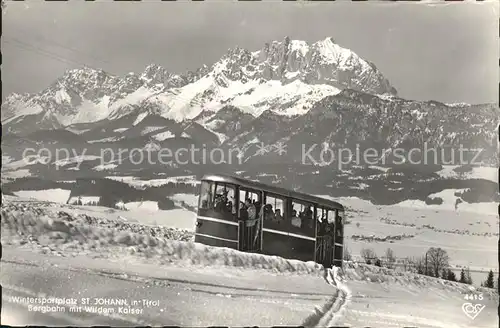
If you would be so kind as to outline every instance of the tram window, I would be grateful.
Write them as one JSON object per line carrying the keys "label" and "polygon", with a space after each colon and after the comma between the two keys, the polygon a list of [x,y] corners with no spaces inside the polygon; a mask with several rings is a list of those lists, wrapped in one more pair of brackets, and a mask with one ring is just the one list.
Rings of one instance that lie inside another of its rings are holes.
{"label": "tram window", "polygon": [[327,230],[328,222],[328,217],[327,219],[328,214],[328,210],[322,207],[318,206],[316,210],[317,231],[317,234],[321,236],[326,234]]}
{"label": "tram window", "polygon": [[294,200],[293,199],[292,204],[291,222],[292,226],[303,229],[312,229],[314,226],[313,213],[313,206],[314,205]]}
{"label": "tram window", "polygon": [[221,183],[217,183],[215,191],[214,204],[214,209],[219,212],[229,212],[235,214],[236,210],[235,209],[235,189],[232,185]]}
{"label": "tram window", "polygon": [[240,189],[240,194],[239,192],[240,197],[240,201],[244,203],[246,199],[250,199],[250,200],[253,204],[261,202],[260,201],[260,193],[252,190],[248,190],[241,188]]}
{"label": "tram window", "polygon": [[317,211],[316,216],[318,226],[317,230],[317,234],[320,235],[328,235],[333,233],[336,214],[336,211],[331,209],[321,208],[323,207],[317,207]]}
{"label": "tram window", "polygon": [[215,190],[215,184],[214,182],[202,181],[199,201],[199,205],[198,205],[200,209],[208,209],[212,208]]}
{"label": "tram window", "polygon": [[284,210],[285,206],[285,200],[278,196],[270,195],[266,195],[264,203],[264,220],[279,223],[283,221]]}
{"label": "tram window", "polygon": [[239,195],[239,201],[240,217],[246,216],[245,211],[246,213],[246,207],[247,207],[245,203],[248,199],[256,208],[256,212],[259,213],[260,209],[261,200],[260,197],[260,193],[256,191],[242,188],[240,188]]}
{"label": "tram window", "polygon": [[335,222],[336,215],[336,211],[334,210],[328,210],[327,219],[327,220],[329,224],[334,224]]}
{"label": "tram window", "polygon": [[317,207],[316,216],[316,220],[319,222],[326,222],[327,216],[327,210],[323,208],[319,207]]}

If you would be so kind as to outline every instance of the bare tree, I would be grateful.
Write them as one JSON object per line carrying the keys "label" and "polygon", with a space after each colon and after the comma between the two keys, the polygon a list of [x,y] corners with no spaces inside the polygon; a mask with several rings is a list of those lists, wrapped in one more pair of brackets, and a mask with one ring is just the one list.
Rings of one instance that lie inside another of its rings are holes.
{"label": "bare tree", "polygon": [[425,274],[427,270],[426,268],[426,264],[425,257],[423,256],[421,257],[415,258],[412,260],[414,269],[418,274]]}
{"label": "bare tree", "polygon": [[431,247],[426,254],[427,256],[427,261],[428,265],[432,271],[432,272],[435,277],[439,277],[439,273],[444,269],[449,267],[449,259],[448,255],[446,251],[440,248],[435,248]]}
{"label": "bare tree", "polygon": [[360,254],[363,259],[364,259],[365,263],[370,264],[377,258],[376,254],[373,249],[369,248],[363,248]]}
{"label": "bare tree", "polygon": [[393,250],[391,248],[387,248],[386,253],[385,251],[386,263],[386,267],[390,269],[394,269],[396,260]]}

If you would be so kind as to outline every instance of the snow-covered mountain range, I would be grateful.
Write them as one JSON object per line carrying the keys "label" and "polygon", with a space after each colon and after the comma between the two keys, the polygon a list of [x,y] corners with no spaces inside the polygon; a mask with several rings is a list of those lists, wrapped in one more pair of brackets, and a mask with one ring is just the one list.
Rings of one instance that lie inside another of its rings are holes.
{"label": "snow-covered mountain range", "polygon": [[[229,50],[215,63],[184,74],[174,74],[157,65],[150,65],[140,74],[131,73],[121,77],[87,67],[69,70],[46,89],[36,94],[10,95],[2,105],[2,124],[4,128],[4,153],[19,151],[19,145],[57,143],[82,147],[100,147],[121,146],[157,149],[163,146],[174,147],[184,146],[188,143],[201,143],[219,147],[246,149],[261,142],[267,144],[286,143],[289,150],[288,155],[279,159],[287,162],[300,160],[300,150],[303,144],[333,144],[337,146],[385,149],[420,147],[426,142],[428,147],[466,147],[483,149],[482,160],[487,164],[497,164],[497,129],[500,113],[495,104],[445,104],[434,101],[415,101],[399,98],[395,89],[375,66],[352,51],[339,46],[331,37],[311,44],[286,37],[281,41],[266,43],[262,49],[253,52],[239,47]],[[255,157],[256,147],[251,151],[244,154],[249,158]],[[273,158],[263,156],[268,163]]]}
{"label": "snow-covered mountain range", "polygon": [[62,127],[71,124],[93,122],[108,118],[117,119],[128,114],[155,114],[180,121],[193,118],[205,111],[216,111],[228,103],[256,116],[269,109],[279,114],[288,115],[305,113],[314,103],[328,95],[333,95],[346,88],[372,93],[396,95],[395,90],[373,64],[364,60],[353,52],[338,45],[330,38],[309,45],[305,42],[286,38],[282,41],[267,43],[261,50],[253,52],[238,47],[231,49],[210,67],[205,66],[196,71],[181,75],[173,74],[158,65],[149,65],[142,74],[130,73],[123,77],[114,76],[103,71],[87,68],[70,70],[46,89],[37,94],[22,95],[14,94],[8,97],[2,107],[2,123],[16,123],[34,116],[41,120],[41,126],[49,128]]}

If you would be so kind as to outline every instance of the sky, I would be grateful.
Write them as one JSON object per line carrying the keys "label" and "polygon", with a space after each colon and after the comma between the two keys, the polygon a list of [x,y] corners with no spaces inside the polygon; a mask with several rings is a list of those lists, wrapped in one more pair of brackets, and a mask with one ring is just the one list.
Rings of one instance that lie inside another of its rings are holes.
{"label": "sky", "polygon": [[440,1],[433,4],[419,3],[327,2],[303,4],[292,2],[273,1],[253,2],[212,1],[198,2],[164,2],[148,0],[130,3],[105,1],[85,2],[81,1],[55,2],[29,1],[9,2],[3,12],[2,31],[2,101],[10,93],[38,92],[47,87],[68,69],[88,66],[103,69],[111,74],[122,75],[132,72],[141,73],[147,65],[153,63],[163,66],[176,74],[214,63],[230,48],[237,46],[253,51],[261,49],[266,41],[281,40],[285,37],[313,42],[332,36],[341,47],[350,48],[363,58],[374,63],[397,90],[400,97],[409,99],[475,103],[498,102],[498,97],[499,7],[497,1],[445,4]]}

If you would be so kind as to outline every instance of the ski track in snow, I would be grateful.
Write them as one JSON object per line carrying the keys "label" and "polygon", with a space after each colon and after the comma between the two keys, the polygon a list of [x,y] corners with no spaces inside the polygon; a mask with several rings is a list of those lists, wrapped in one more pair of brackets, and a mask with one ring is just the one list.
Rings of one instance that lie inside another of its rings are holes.
{"label": "ski track in snow", "polygon": [[307,318],[304,321],[301,326],[306,327],[330,327],[336,324],[341,319],[344,312],[351,301],[352,295],[351,291],[343,282],[339,274],[339,267],[332,267],[332,269],[325,270],[324,279],[328,284],[337,288],[335,294],[320,308],[316,306],[315,312]]}

